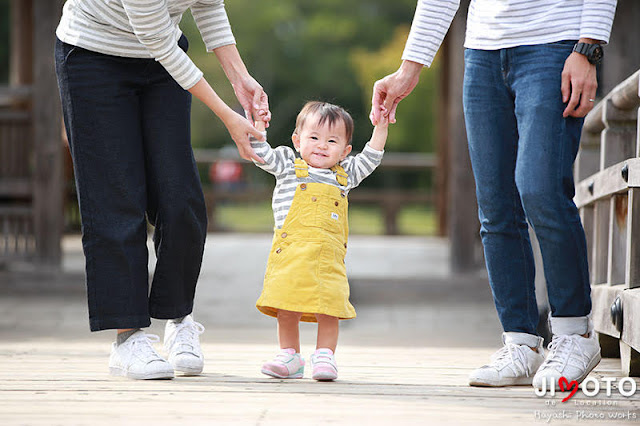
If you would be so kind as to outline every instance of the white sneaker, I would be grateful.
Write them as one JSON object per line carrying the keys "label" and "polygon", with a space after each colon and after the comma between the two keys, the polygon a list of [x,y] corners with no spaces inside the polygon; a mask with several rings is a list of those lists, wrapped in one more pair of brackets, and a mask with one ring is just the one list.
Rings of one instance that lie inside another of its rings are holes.
{"label": "white sneaker", "polygon": [[552,382],[557,389],[559,377],[564,377],[570,382],[575,380],[580,384],[597,365],[601,359],[600,347],[594,332],[590,331],[590,336],[586,338],[576,334],[568,335],[554,335],[552,341],[549,345],[549,355],[536,374],[533,381],[533,386],[537,389],[542,389],[543,383],[547,381],[547,389],[550,389]]}
{"label": "white sneaker", "polygon": [[152,346],[152,342],[159,342],[159,336],[144,333],[144,331],[140,330],[130,336],[126,341],[119,345],[114,342],[112,346],[109,364],[110,374],[116,376],[123,376],[134,379],[169,379],[174,377],[174,372],[171,364],[161,357]]}
{"label": "white sneaker", "polygon": [[168,354],[168,360],[176,371],[188,375],[197,375],[202,372],[204,365],[204,357],[201,350],[199,339],[199,335],[204,332],[204,327],[199,323],[194,321],[191,315],[188,315],[179,323],[172,320],[167,321],[165,328],[164,343],[165,350]]}
{"label": "white sneaker", "polygon": [[539,367],[544,361],[544,356],[542,346],[538,346],[538,353],[526,345],[520,345],[509,342],[505,342],[504,346],[491,356],[491,364],[483,366],[473,371],[469,377],[469,385],[474,386],[500,387],[505,386],[528,385],[532,384],[533,376]]}
{"label": "white sneaker", "polygon": [[327,348],[319,348],[311,355],[312,369],[312,379],[320,381],[331,381],[337,379],[338,375],[337,367],[333,351]]}

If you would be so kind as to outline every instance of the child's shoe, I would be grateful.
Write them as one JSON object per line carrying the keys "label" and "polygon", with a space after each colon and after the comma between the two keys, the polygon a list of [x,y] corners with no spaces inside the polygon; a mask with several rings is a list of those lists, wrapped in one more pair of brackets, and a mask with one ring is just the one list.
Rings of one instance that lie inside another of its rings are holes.
{"label": "child's shoe", "polygon": [[281,351],[273,360],[266,363],[262,366],[261,372],[269,376],[282,379],[295,379],[302,378],[304,374],[304,367],[305,363],[301,355],[292,348],[282,349]]}
{"label": "child's shoe", "polygon": [[312,369],[313,367],[312,379],[320,381],[331,381],[337,379],[337,367],[333,351],[327,348],[319,348],[311,355]]}

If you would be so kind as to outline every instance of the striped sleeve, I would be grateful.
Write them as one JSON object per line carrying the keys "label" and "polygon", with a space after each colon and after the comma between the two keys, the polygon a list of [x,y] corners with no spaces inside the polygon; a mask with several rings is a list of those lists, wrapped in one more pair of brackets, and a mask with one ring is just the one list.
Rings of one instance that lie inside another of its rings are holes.
{"label": "striped sleeve", "polygon": [[207,51],[212,51],[219,47],[236,43],[231,28],[225,9],[223,0],[202,0],[191,6],[192,14],[203,39]]}
{"label": "striped sleeve", "polygon": [[580,38],[589,38],[603,41],[608,44],[615,13],[617,0],[585,0],[582,12],[580,30]]}
{"label": "striped sleeve", "polygon": [[384,152],[376,150],[370,147],[368,142],[362,152],[354,156],[350,156],[341,162],[341,166],[345,169],[349,177],[349,189],[355,188],[380,165]]}
{"label": "striped sleeve", "polygon": [[122,0],[123,6],[136,37],[147,49],[156,60],[162,64],[167,71],[184,89],[188,89],[195,85],[202,77],[202,73],[182,49],[178,46],[174,36],[175,32],[165,0]]}
{"label": "striped sleeve", "polygon": [[447,32],[455,14],[459,6],[459,0],[419,0],[417,6],[406,45],[402,57],[403,60],[408,60],[430,66]]}
{"label": "striped sleeve", "polygon": [[277,177],[286,172],[287,168],[295,162],[295,154],[292,148],[285,146],[280,146],[274,149],[265,141],[258,141],[250,137],[251,142],[251,146],[256,154],[266,162],[262,164],[254,161],[254,164]]}

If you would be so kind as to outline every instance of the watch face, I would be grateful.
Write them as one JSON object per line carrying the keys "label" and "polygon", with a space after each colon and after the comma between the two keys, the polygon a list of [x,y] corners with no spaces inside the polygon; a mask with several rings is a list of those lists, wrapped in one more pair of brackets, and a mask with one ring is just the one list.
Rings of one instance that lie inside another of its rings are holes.
{"label": "watch face", "polygon": [[603,55],[603,50],[601,46],[599,45],[595,45],[591,52],[589,56],[589,59],[591,63],[598,64],[601,62]]}

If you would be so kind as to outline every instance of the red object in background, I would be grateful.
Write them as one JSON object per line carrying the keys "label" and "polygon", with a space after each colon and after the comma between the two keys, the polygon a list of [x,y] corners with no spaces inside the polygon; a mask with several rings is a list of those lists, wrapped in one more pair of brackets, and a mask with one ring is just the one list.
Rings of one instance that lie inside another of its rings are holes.
{"label": "red object in background", "polygon": [[232,183],[239,182],[242,177],[242,167],[239,162],[232,160],[221,160],[212,164],[209,170],[209,176],[212,182],[217,183]]}

